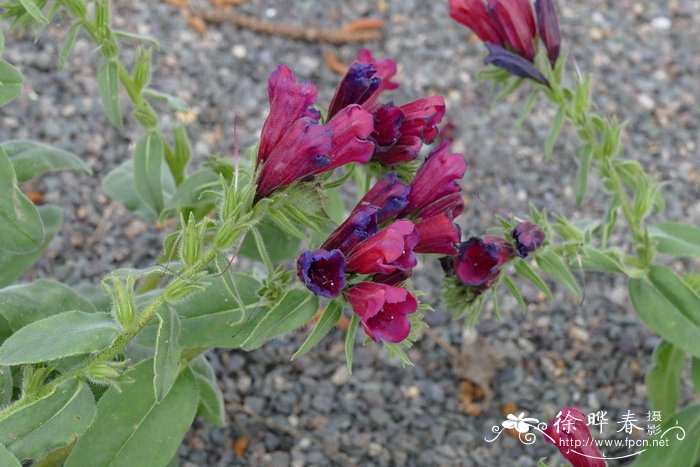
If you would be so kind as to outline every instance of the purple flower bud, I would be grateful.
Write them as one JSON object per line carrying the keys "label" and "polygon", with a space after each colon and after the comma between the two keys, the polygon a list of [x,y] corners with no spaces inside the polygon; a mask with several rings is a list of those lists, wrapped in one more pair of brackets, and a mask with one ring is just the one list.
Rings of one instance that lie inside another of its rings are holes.
{"label": "purple flower bud", "polygon": [[488,289],[499,275],[501,266],[513,256],[513,249],[503,238],[492,236],[486,236],[482,238],[472,237],[460,246],[459,253],[454,262],[455,273],[463,284],[476,287],[481,291]]}
{"label": "purple flower bud", "polygon": [[375,341],[384,341],[394,343],[401,342],[410,335],[411,323],[407,316],[417,310],[418,302],[414,295],[404,288],[373,282],[362,282],[346,290],[345,295],[354,311],[359,317],[366,334]]}
{"label": "purple flower bud", "polygon": [[347,270],[363,274],[387,274],[399,270],[409,270],[416,266],[416,258],[412,251],[418,242],[418,235],[412,222],[405,220],[398,220],[374,235],[356,245],[347,256]]}
{"label": "purple flower bud", "polygon": [[459,192],[460,188],[458,181],[464,176],[467,168],[466,162],[461,154],[450,153],[450,143],[444,142],[430,152],[426,159],[417,172],[415,177],[411,184],[411,191],[408,196],[409,203],[402,213],[402,217],[417,213],[433,204],[454,193]]}
{"label": "purple flower bud", "polygon": [[363,105],[364,108],[371,110],[378,98],[383,92],[395,89],[399,87],[398,83],[391,81],[397,71],[397,66],[395,61],[390,59],[380,60],[376,60],[368,49],[362,49],[356,60],[358,62],[371,65],[376,70],[375,77],[380,79],[379,85],[370,96],[368,96]]}
{"label": "purple flower bud", "polygon": [[502,35],[511,48],[531,62],[533,61],[536,54],[534,39],[536,34],[536,27],[531,5],[529,0],[489,0],[489,8],[496,19]]}
{"label": "purple flower bud", "polygon": [[376,214],[379,210],[378,206],[368,205],[357,206],[343,223],[331,233],[321,247],[325,249],[338,249],[347,254],[351,250],[360,242],[368,238],[377,232],[377,219]]}
{"label": "purple flower bud", "polygon": [[279,142],[290,125],[295,121],[303,117],[312,117],[319,114],[309,108],[315,103],[317,96],[317,89],[311,82],[298,83],[290,69],[284,65],[280,65],[270,76],[268,83],[268,91],[270,107],[270,111],[262,129],[258,157],[258,164],[266,160],[269,155]]}
{"label": "purple flower bud", "polygon": [[407,197],[410,192],[410,186],[405,184],[399,180],[396,172],[392,171],[384,176],[369,190],[358,204],[358,206],[369,205],[377,206],[379,210],[376,215],[378,224],[385,222],[396,215],[405,208],[408,203]]}
{"label": "purple flower bud", "polygon": [[339,85],[329,107],[328,116],[329,119],[342,109],[352,104],[364,104],[377,90],[382,80],[374,75],[378,72],[371,63],[363,63],[355,61],[351,65]]}
{"label": "purple flower bud", "polygon": [[297,260],[297,275],[300,280],[305,283],[306,287],[315,294],[321,296],[329,298],[337,297],[346,285],[345,270],[345,257],[341,251],[320,249],[313,252],[308,250],[302,253]]}
{"label": "purple flower bud", "polygon": [[560,54],[561,42],[559,23],[554,0],[535,0],[535,8],[537,16],[537,24],[539,37],[545,46],[551,63],[554,64],[557,60]]}
{"label": "purple flower bud", "polygon": [[512,232],[512,236],[515,242],[515,248],[519,256],[523,258],[527,257],[528,254],[536,250],[542,245],[545,240],[546,236],[545,232],[536,224],[529,222],[522,222],[517,225]]}
{"label": "purple flower bud", "polygon": [[507,71],[512,74],[519,77],[532,79],[549,87],[549,82],[545,77],[533,64],[522,57],[512,53],[497,45],[485,43],[489,53],[484,60],[485,64],[492,64]]}

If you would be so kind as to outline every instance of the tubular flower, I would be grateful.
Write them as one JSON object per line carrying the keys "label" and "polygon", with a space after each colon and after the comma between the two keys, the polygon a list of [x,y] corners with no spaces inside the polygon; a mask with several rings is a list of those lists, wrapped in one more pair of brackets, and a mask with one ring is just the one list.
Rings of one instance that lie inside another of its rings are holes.
{"label": "tubular flower", "polygon": [[377,218],[376,214],[379,210],[378,206],[368,205],[360,206],[358,205],[341,225],[332,232],[323,244],[321,248],[328,249],[338,249],[346,254],[356,246],[360,242],[368,238],[377,232]]}
{"label": "tubular flower", "polygon": [[536,66],[522,57],[512,53],[500,46],[487,43],[486,46],[489,53],[484,59],[485,64],[492,64],[507,71],[516,76],[523,78],[529,78],[549,87],[549,82]]}
{"label": "tubular flower", "polygon": [[345,268],[345,257],[341,251],[320,249],[315,251],[306,251],[301,254],[297,261],[297,274],[300,280],[304,282],[307,288],[317,295],[330,298],[337,297],[346,285]]}
{"label": "tubular flower", "polygon": [[421,99],[397,107],[390,103],[379,108],[374,112],[375,130],[371,136],[377,147],[373,158],[385,165],[394,165],[410,161],[417,157],[423,143],[432,143],[436,138],[439,132],[438,126],[445,114],[445,104],[443,96],[434,96]]}
{"label": "tubular flower", "polygon": [[400,181],[395,171],[393,171],[380,178],[375,184],[365,195],[358,204],[358,206],[373,205],[379,208],[376,214],[377,218],[377,223],[380,224],[392,218],[405,208],[408,203],[407,197],[410,192],[410,186]]}
{"label": "tubular flower", "polygon": [[536,53],[534,41],[536,33],[536,27],[531,5],[529,0],[489,0],[489,7],[498,24],[503,37],[508,45],[515,51],[530,61],[533,61]]}
{"label": "tubular flower", "polygon": [[488,289],[500,274],[500,266],[513,257],[513,247],[500,237],[490,236],[484,236],[483,238],[473,237],[462,244],[459,249],[459,253],[454,260],[454,269],[457,276],[463,284],[474,287],[481,291]]}
{"label": "tubular flower", "polygon": [[391,80],[396,75],[397,69],[396,61],[390,59],[386,59],[378,61],[373,56],[370,50],[366,49],[362,49],[356,60],[357,62],[371,65],[376,71],[374,76],[380,80],[378,87],[368,96],[364,103],[365,109],[370,109],[376,102],[379,97],[384,91],[388,91],[396,89],[401,85]]}
{"label": "tubular flower", "polygon": [[311,82],[298,83],[290,69],[284,65],[280,65],[271,75],[268,82],[268,92],[270,107],[270,112],[262,128],[260,144],[258,152],[258,164],[266,160],[269,155],[279,142],[290,125],[297,120],[303,117],[314,117],[318,120],[318,116],[311,107],[315,103],[317,96],[317,89]]}
{"label": "tubular flower", "polygon": [[604,457],[596,445],[587,424],[586,416],[582,411],[576,408],[563,408],[544,430],[546,442],[556,446],[564,458],[575,467],[606,467]]}
{"label": "tubular flower", "polygon": [[374,95],[381,83],[381,78],[374,75],[378,72],[371,63],[362,63],[355,60],[350,66],[347,72],[341,81],[331,102],[328,113],[328,118],[332,118],[337,112],[349,105],[354,104],[364,104],[368,99]]}
{"label": "tubular flower", "polygon": [[450,12],[450,16],[458,22],[463,24],[472,30],[481,41],[501,45],[505,42],[500,31],[500,27],[496,19],[483,0],[449,0]]}
{"label": "tubular flower", "polygon": [[362,282],[346,290],[345,296],[358,316],[367,335],[375,341],[384,341],[394,343],[401,342],[409,336],[411,327],[410,321],[407,316],[417,310],[418,303],[414,295],[404,288],[373,282]]}
{"label": "tubular flower", "polygon": [[416,266],[416,260],[413,249],[418,242],[418,235],[412,222],[405,220],[398,220],[367,239],[357,244],[350,252],[347,257],[347,270],[363,274],[388,274],[400,270],[409,270]]}
{"label": "tubular flower", "polygon": [[561,39],[558,18],[553,0],[535,0],[535,8],[537,16],[537,22],[538,34],[546,49],[551,63],[555,63],[559,57],[561,46]]}
{"label": "tubular flower", "polygon": [[545,232],[536,224],[529,222],[523,222],[518,224],[517,224],[512,233],[515,244],[515,248],[519,256],[523,258],[527,257],[528,254],[536,250],[544,243],[546,236]]}
{"label": "tubular flower", "polygon": [[417,172],[415,177],[411,184],[411,191],[408,196],[408,204],[402,213],[402,217],[416,213],[420,214],[424,210],[431,207],[434,203],[443,202],[447,197],[454,208],[458,206],[453,195],[461,190],[458,182],[465,174],[467,167],[464,157],[460,154],[450,152],[450,146],[449,142],[444,142],[430,152],[426,159]]}
{"label": "tubular flower", "polygon": [[414,247],[413,251],[417,253],[432,254],[454,255],[458,253],[454,245],[460,241],[460,232],[459,227],[454,224],[453,219],[444,213],[442,213],[417,222],[415,226],[419,239],[418,244]]}

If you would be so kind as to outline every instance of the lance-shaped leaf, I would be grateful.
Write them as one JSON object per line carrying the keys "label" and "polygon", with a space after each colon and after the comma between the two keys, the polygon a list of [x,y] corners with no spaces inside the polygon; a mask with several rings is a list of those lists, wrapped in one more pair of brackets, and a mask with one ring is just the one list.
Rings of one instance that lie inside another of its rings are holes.
{"label": "lance-shaped leaf", "polygon": [[96,311],[91,303],[71,288],[54,280],[40,279],[28,284],[21,284],[0,289],[0,315],[5,318],[14,332],[31,323],[63,312],[77,310],[92,312]]}
{"label": "lance-shaped leaf", "polygon": [[293,360],[300,357],[305,354],[318,344],[321,340],[335,325],[339,320],[342,314],[343,304],[339,301],[334,299],[326,308],[322,314],[313,330],[309,335],[300,348],[292,355],[291,359]]}
{"label": "lance-shaped leaf", "polygon": [[12,253],[26,254],[38,250],[44,240],[45,232],[38,210],[30,200],[26,198],[18,187],[14,169],[12,164],[5,150],[0,146],[0,250]]}
{"label": "lance-shaped leaf", "polygon": [[224,427],[226,420],[226,416],[223,395],[218,385],[214,371],[204,355],[200,355],[190,362],[189,366],[198,384],[200,397],[199,399],[198,414],[205,418],[211,424],[218,427]]}
{"label": "lance-shaped leaf", "polygon": [[650,234],[657,242],[657,247],[660,252],[674,256],[683,257],[691,257],[700,258],[700,228],[692,226],[687,224],[675,222],[663,222],[650,227]]}
{"label": "lance-shaped leaf", "polygon": [[346,365],[349,373],[352,373],[353,358],[353,354],[355,342],[355,338],[358,325],[360,320],[357,314],[353,313],[349,324],[346,336],[344,348],[345,355],[346,361]]}
{"label": "lance-shaped leaf", "polygon": [[251,350],[261,346],[266,342],[287,332],[297,329],[309,321],[318,309],[318,297],[305,290],[297,289],[289,290],[270,310],[258,310],[249,321],[238,330],[235,340],[243,339],[240,346],[246,350]]}
{"label": "lance-shaped leaf", "polygon": [[[270,221],[263,221],[256,227],[263,239],[270,259],[274,262],[279,262],[298,255],[301,241],[297,238],[289,234]],[[239,251],[240,255],[257,260],[261,259],[257,246],[252,235],[247,235]]]}
{"label": "lance-shaped leaf", "polygon": [[45,235],[43,243],[34,251],[22,254],[0,251],[0,288],[12,284],[19,278],[35,263],[48,247],[51,240],[58,232],[62,226],[63,214],[60,208],[53,206],[39,206],[38,211],[40,216],[45,230]]}
{"label": "lance-shaped leaf", "polygon": [[566,265],[559,257],[557,254],[551,251],[543,251],[536,256],[536,260],[539,267],[554,280],[564,285],[577,295],[577,297],[581,297],[581,291],[577,282]]}
{"label": "lance-shaped leaf", "polygon": [[564,120],[565,115],[564,111],[564,107],[560,107],[553,120],[545,145],[545,156],[546,160],[550,160],[552,157],[555,145],[558,139],[561,132]]}
{"label": "lance-shaped leaf", "polygon": [[8,467],[21,467],[21,463],[19,461],[6,447],[0,444],[0,465]]}
{"label": "lance-shaped leaf", "polygon": [[139,196],[148,207],[157,215],[162,211],[164,204],[164,199],[162,179],[163,153],[163,143],[160,135],[156,132],[151,132],[137,143],[134,155],[134,185]]}
{"label": "lance-shaped leaf", "polygon": [[4,406],[10,402],[12,398],[13,392],[13,382],[12,375],[10,367],[4,366],[0,366],[0,406]]}
{"label": "lance-shaped leaf", "polygon": [[82,23],[80,21],[76,21],[71,27],[68,32],[65,42],[60,54],[59,61],[58,71],[63,71],[70,55],[72,51],[79,32],[82,27]]}
{"label": "lance-shaped leaf", "polygon": [[631,278],[628,285],[631,300],[635,308],[644,322],[666,340],[685,352],[700,358],[700,300],[690,287],[667,268],[662,266],[653,266],[648,278]]}
{"label": "lance-shaped leaf", "polygon": [[576,154],[579,159],[579,168],[575,184],[575,192],[577,204],[581,204],[585,197],[587,190],[589,175],[592,160],[593,148],[590,144],[581,147],[576,150]]}
{"label": "lance-shaped leaf", "polygon": [[168,306],[164,306],[158,313],[159,324],[155,350],[154,363],[154,388],[156,401],[159,403],[165,398],[172,387],[178,375],[178,367],[182,349],[178,341],[180,333],[180,319],[176,312]]}
{"label": "lance-shaped leaf", "polygon": [[101,96],[103,106],[106,114],[110,121],[118,128],[122,129],[122,115],[119,98],[119,88],[118,65],[115,61],[110,60],[104,64],[98,69],[97,76],[99,92]]}
{"label": "lance-shaped leaf", "polygon": [[514,263],[515,268],[519,275],[524,278],[531,282],[545,294],[547,298],[552,299],[552,293],[548,286],[544,282],[539,276],[526,261],[520,259],[516,259]]}
{"label": "lance-shaped leaf", "polygon": [[22,328],[7,339],[0,348],[0,365],[14,365],[52,361],[62,358],[98,351],[108,347],[119,334],[118,326],[107,313],[87,313],[79,311],[70,311],[36,321]]}
{"label": "lance-shaped leaf", "polygon": [[210,169],[202,169],[195,172],[185,179],[176,189],[169,201],[166,203],[165,208],[168,214],[176,215],[177,212],[185,208],[194,208],[207,205],[214,205],[216,198],[214,191],[220,191],[221,185],[218,174]]}
{"label": "lance-shaped leaf", "polygon": [[192,373],[188,368],[180,374],[166,397],[160,404],[156,403],[152,384],[153,378],[153,362],[149,359],[139,364],[125,375],[134,382],[121,384],[121,393],[114,388],[109,388],[100,399],[97,405],[98,414],[90,428],[78,441],[64,467],[102,466],[123,467],[166,465],[173,457],[184,435],[194,419],[198,401],[198,386]]}
{"label": "lance-shaped leaf", "polygon": [[648,394],[652,409],[656,411],[661,411],[664,419],[674,413],[680,397],[680,381],[682,374],[686,357],[685,353],[680,349],[665,341],[661,341],[657,346],[654,352],[654,361],[653,365],[649,370],[646,376],[646,382]]}
{"label": "lance-shaped leaf", "polygon": [[40,459],[49,452],[71,443],[85,431],[95,417],[95,404],[93,396],[87,385],[76,380],[70,380],[57,387],[53,393],[16,412],[0,422],[0,442],[17,458],[21,460],[32,459]]}
{"label": "lance-shaped leaf", "polygon": [[648,438],[648,445],[631,467],[671,467],[695,465],[700,453],[700,405],[696,404],[685,408],[669,417],[663,418],[664,422],[660,425],[660,432],[655,436]]}
{"label": "lance-shaped leaf", "polygon": [[65,170],[73,170],[82,172],[88,174],[92,173],[89,167],[75,155],[67,151],[36,142],[20,140],[13,140],[0,144],[9,157],[15,171],[18,183],[22,183],[31,179],[49,172],[53,172]]}
{"label": "lance-shaped leaf", "polygon": [[21,73],[11,65],[5,61],[0,59],[0,106],[3,106],[21,94],[22,88],[22,81],[23,79]]}

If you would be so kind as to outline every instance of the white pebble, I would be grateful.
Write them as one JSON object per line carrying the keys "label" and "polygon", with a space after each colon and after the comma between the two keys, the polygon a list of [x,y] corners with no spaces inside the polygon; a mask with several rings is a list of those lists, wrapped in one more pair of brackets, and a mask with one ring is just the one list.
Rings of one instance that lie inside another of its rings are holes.
{"label": "white pebble", "polygon": [[243,58],[247,55],[247,50],[245,46],[240,44],[236,44],[238,45],[233,46],[232,51],[233,55],[238,58]]}
{"label": "white pebble", "polygon": [[651,27],[658,30],[667,30],[671,28],[672,22],[670,18],[662,16],[658,16],[660,17],[655,17],[651,22]]}

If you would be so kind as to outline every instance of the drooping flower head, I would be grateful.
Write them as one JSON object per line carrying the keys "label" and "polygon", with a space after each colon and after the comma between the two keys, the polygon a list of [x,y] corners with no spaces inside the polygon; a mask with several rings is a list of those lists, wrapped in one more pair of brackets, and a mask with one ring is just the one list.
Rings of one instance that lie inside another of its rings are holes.
{"label": "drooping flower head", "polygon": [[463,284],[476,288],[480,291],[488,289],[500,274],[500,266],[513,257],[513,247],[504,238],[493,236],[484,236],[483,238],[473,237],[462,244],[459,249],[459,253],[454,259],[454,272]]}
{"label": "drooping flower head", "polygon": [[366,334],[375,341],[382,341],[394,343],[401,342],[409,336],[411,327],[408,315],[416,311],[418,303],[414,295],[406,289],[385,284],[372,282],[362,282],[346,290],[345,295],[353,310],[359,317]]}
{"label": "drooping flower head", "polygon": [[341,251],[320,249],[312,252],[308,250],[302,253],[297,260],[297,275],[302,282],[304,282],[307,288],[317,295],[330,298],[337,297],[346,285],[345,268],[345,257]]}
{"label": "drooping flower head", "polygon": [[515,248],[519,256],[523,258],[527,257],[528,254],[538,249],[545,242],[546,235],[542,228],[535,224],[530,222],[522,222],[517,224],[512,233],[515,244]]}
{"label": "drooping flower head", "polygon": [[587,424],[587,420],[585,414],[577,408],[563,408],[544,430],[546,442],[556,446],[564,458],[575,467],[606,467],[604,457],[596,445]]}

